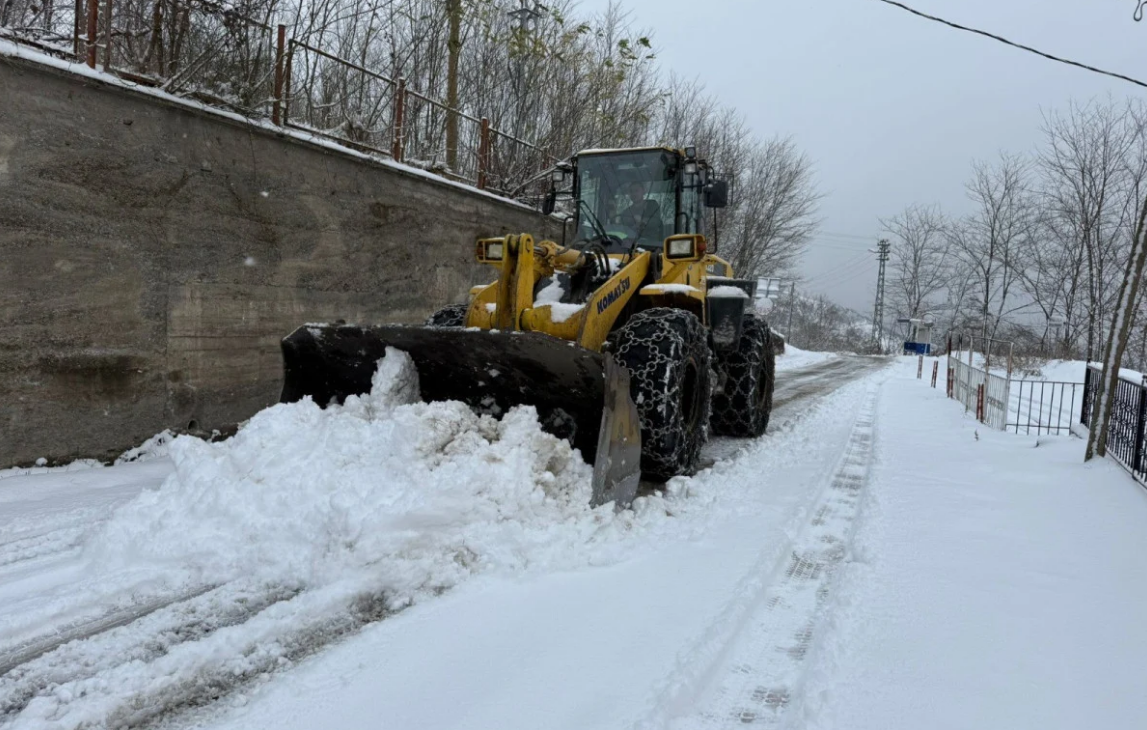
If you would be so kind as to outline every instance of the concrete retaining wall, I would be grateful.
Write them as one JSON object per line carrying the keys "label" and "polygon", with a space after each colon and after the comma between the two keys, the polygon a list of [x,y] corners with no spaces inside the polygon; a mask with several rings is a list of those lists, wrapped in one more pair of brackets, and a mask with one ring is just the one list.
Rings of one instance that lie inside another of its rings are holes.
{"label": "concrete retaining wall", "polygon": [[113,455],[165,428],[225,429],[277,400],[281,381],[280,339],[301,323],[341,318],[351,322],[419,321],[440,305],[463,300],[469,285],[490,276],[472,262],[474,237],[543,229],[541,215],[487,196],[291,139],[246,124],[21,60],[0,57],[0,468],[45,457],[53,461]]}

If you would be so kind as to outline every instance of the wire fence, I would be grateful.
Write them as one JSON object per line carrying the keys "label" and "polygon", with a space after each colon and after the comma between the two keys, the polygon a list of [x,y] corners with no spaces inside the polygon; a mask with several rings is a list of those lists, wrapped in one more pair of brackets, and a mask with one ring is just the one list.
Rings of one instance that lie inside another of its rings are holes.
{"label": "wire fence", "polygon": [[55,0],[0,0],[0,35],[147,86],[313,134],[357,150],[387,156],[448,178],[531,202],[545,194],[539,174],[558,161],[539,146],[500,131],[483,118],[449,106],[371,68],[367,60],[360,64],[294,37],[287,26],[275,23],[270,11],[205,0],[78,0],[61,4]]}

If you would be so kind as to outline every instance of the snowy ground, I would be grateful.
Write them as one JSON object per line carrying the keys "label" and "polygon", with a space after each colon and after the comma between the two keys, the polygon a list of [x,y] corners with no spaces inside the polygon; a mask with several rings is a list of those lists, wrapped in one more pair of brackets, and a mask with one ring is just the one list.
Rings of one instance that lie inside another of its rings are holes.
{"label": "snowy ground", "polygon": [[718,439],[706,450],[710,467],[619,514],[585,507],[588,470],[523,411],[499,424],[446,404],[409,404],[408,372],[395,368],[379,381],[386,391],[334,412],[283,405],[260,415],[234,440],[213,445],[179,438],[164,458],[112,467],[0,478],[0,727],[202,726],[220,728],[710,728],[752,725],[853,728],[990,727],[1139,727],[1147,723],[1147,701],[1141,697],[1147,634],[1135,615],[1147,595],[1147,494],[1111,463],[1079,464],[1080,442],[990,433],[916,375],[913,359],[811,358],[808,365],[781,368],[770,434],[755,442]]}
{"label": "snowy ground", "polygon": [[879,449],[851,559],[844,564],[823,642],[812,653],[804,710],[794,725],[813,728],[1147,728],[1147,628],[1140,610],[1147,598],[1147,493],[1110,461],[1082,465],[1083,443],[1071,437],[1041,438],[991,432],[963,415],[961,407],[918,382],[901,382],[902,376],[889,381],[877,412]]}
{"label": "snowy ground", "polygon": [[839,356],[833,353],[815,352],[802,350],[786,343],[784,354],[777,358],[777,372],[793,369],[804,368],[838,358]]}

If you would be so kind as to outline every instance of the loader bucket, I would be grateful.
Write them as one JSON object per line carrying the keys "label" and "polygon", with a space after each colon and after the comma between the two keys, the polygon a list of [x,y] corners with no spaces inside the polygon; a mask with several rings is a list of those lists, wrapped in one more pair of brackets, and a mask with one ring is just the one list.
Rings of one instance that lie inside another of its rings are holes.
{"label": "loader bucket", "polygon": [[[629,396],[627,372],[622,384],[611,382],[608,403],[603,355],[572,343],[539,333],[398,325],[360,326],[348,325],[306,325],[283,339],[284,381],[281,402],[293,402],[308,396],[324,407],[370,391],[374,373],[388,346],[407,352],[418,369],[423,401],[457,400],[483,412],[499,415],[516,405],[534,405],[545,430],[570,441],[591,464],[598,455],[599,437],[612,468],[602,471],[602,479],[595,478],[594,504],[608,502],[636,485],[640,446],[640,429],[631,427],[636,411]],[[627,403],[631,409],[618,418],[614,403]],[[632,458],[632,444],[637,443],[638,458]]]}

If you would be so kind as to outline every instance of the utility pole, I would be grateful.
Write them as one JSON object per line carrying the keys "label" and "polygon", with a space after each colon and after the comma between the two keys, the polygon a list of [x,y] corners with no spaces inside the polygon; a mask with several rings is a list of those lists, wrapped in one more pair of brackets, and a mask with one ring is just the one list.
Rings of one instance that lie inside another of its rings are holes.
{"label": "utility pole", "polygon": [[457,171],[459,121],[458,110],[458,70],[461,48],[460,31],[462,11],[462,0],[446,0],[449,30],[448,51],[447,87],[446,106],[448,107],[445,133],[446,153],[446,165],[452,171]]}
{"label": "utility pole", "polygon": [[884,312],[885,284],[886,264],[889,258],[891,244],[885,239],[879,239],[877,251],[869,250],[878,255],[879,269],[873,323],[873,331],[875,339],[882,353],[883,351],[883,334]]}

